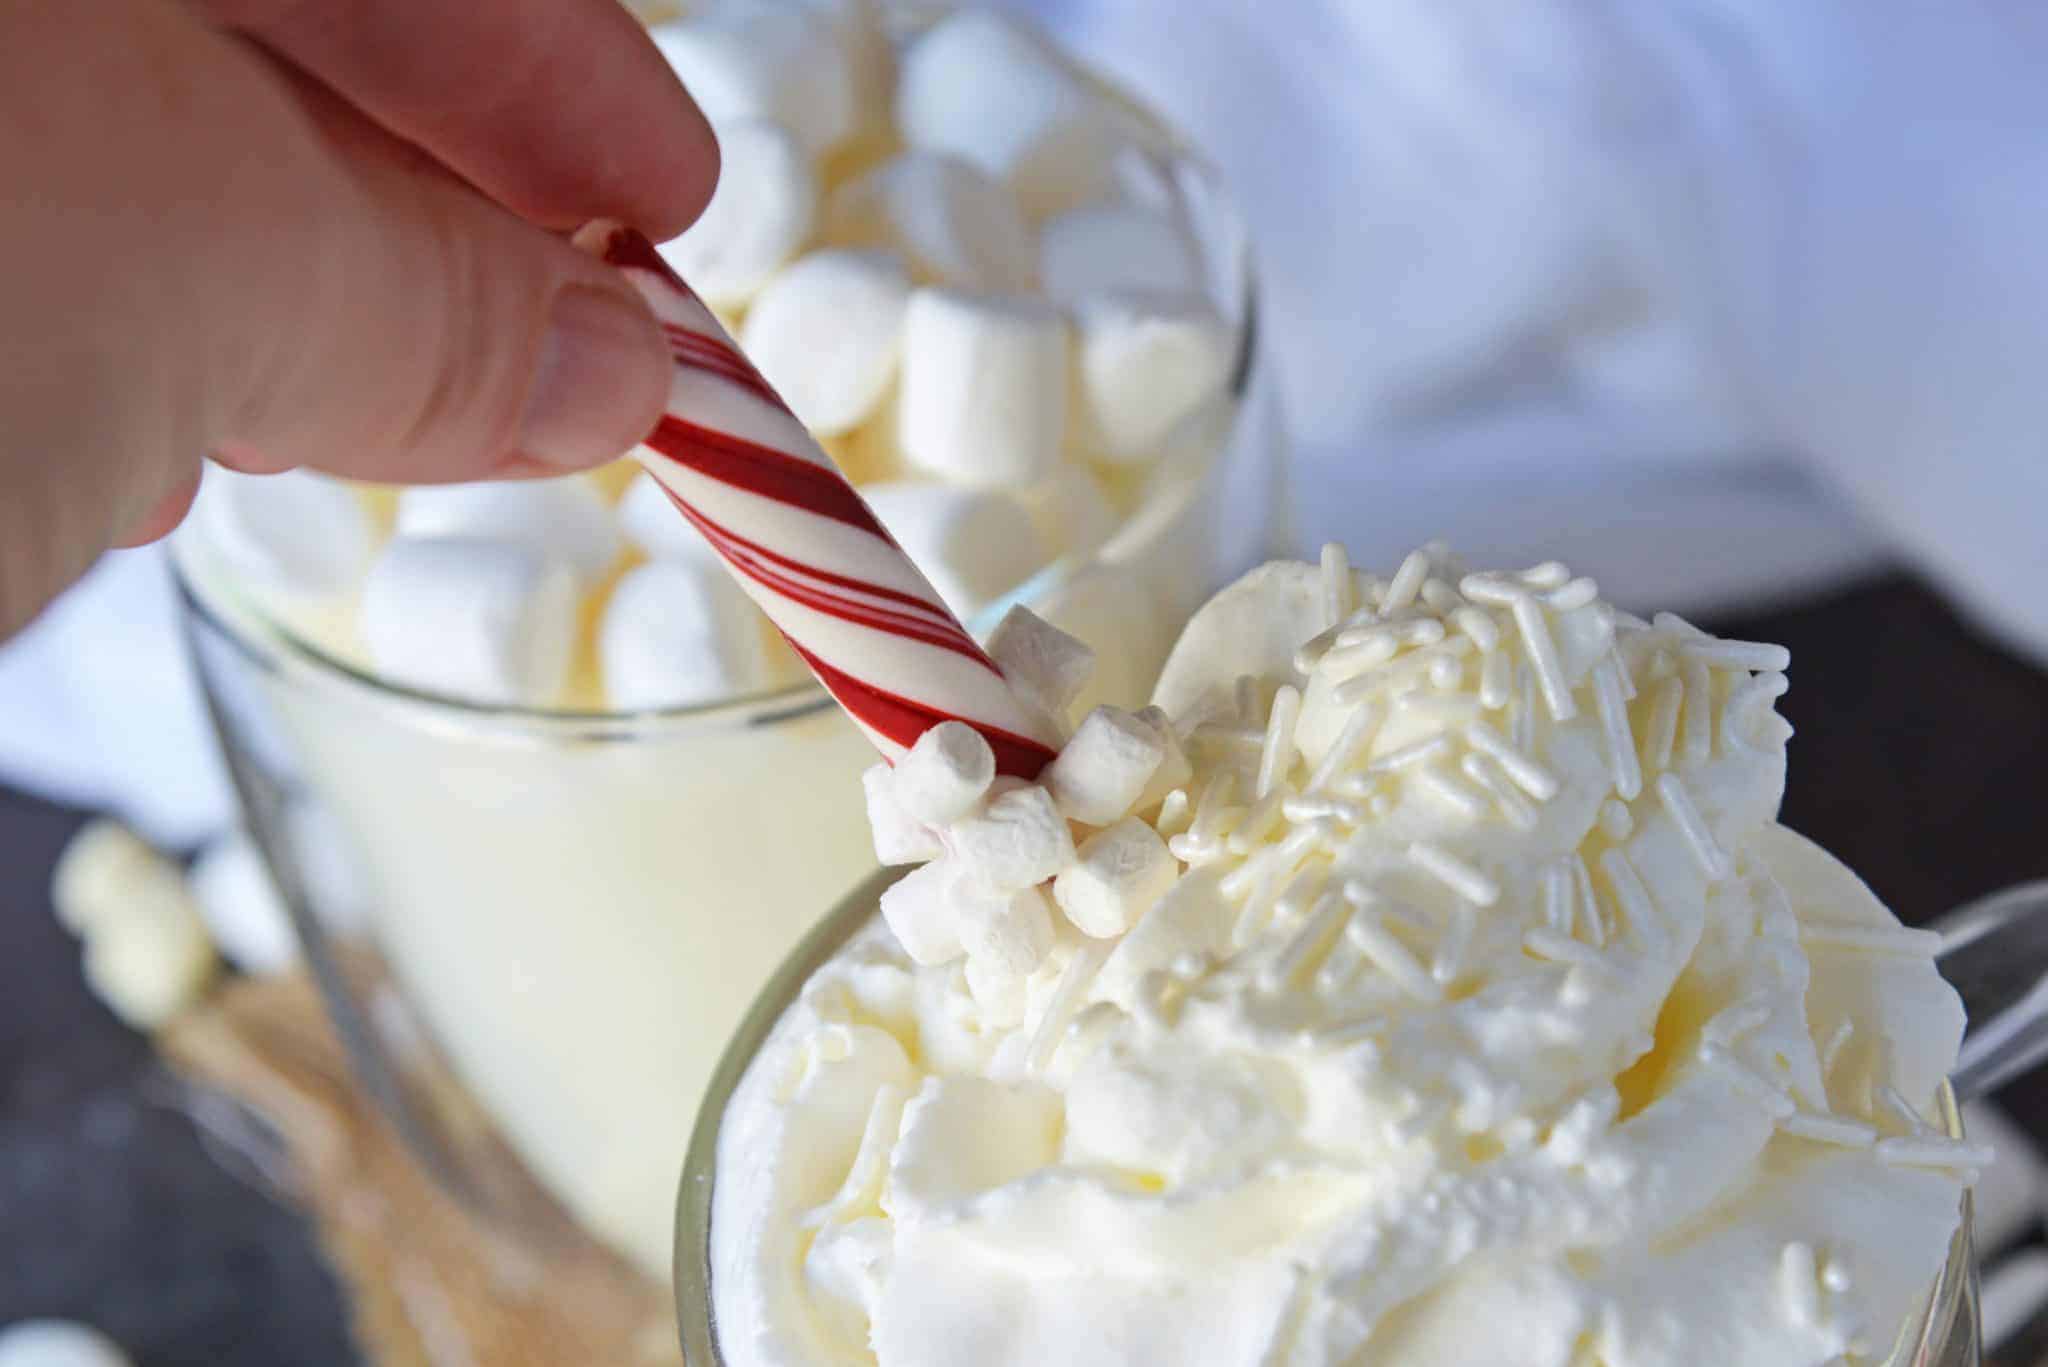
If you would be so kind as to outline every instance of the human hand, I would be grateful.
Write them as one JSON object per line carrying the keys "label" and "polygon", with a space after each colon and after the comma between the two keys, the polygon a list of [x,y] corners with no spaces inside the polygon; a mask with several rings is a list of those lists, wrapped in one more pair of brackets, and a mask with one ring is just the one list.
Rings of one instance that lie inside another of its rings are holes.
{"label": "human hand", "polygon": [[655,424],[669,366],[657,325],[632,289],[554,234],[595,216],[621,217],[660,237],[682,230],[704,207],[718,170],[710,127],[617,0],[100,0],[81,6],[0,0],[0,178],[9,196],[0,242],[0,639],[19,627],[109,545],[147,542],[173,527],[189,505],[205,455],[250,472],[304,465],[363,479],[432,483],[583,468],[622,452]]}

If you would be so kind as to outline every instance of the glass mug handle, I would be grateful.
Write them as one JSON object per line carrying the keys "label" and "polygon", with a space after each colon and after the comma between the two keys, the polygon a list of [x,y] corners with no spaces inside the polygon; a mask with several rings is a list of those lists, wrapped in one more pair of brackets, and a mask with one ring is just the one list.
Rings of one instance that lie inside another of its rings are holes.
{"label": "glass mug handle", "polygon": [[2048,879],[2012,886],[1954,910],[1928,927],[1942,937],[1936,960],[1941,972],[1960,994],[1970,1022],[1951,1081],[1959,1101],[1983,1097],[2048,1059]]}

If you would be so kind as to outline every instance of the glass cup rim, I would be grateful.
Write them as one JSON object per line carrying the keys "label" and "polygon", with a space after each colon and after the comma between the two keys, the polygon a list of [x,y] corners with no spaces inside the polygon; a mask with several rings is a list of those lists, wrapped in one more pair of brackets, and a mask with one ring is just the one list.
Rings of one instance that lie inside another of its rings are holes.
{"label": "glass cup rim", "polygon": [[[812,975],[879,914],[879,895],[908,871],[895,866],[875,871],[840,898],[802,937],[759,990],[726,1045],[702,1097],[689,1138],[676,1200],[672,1278],[682,1350],[688,1367],[723,1367],[719,1348],[711,1248],[719,1134],[728,1104],[771,1033]],[[1950,1367],[1944,1359],[1926,1356],[1947,1342],[1959,1313],[1976,1314],[1972,1192],[1964,1188],[1959,1226],[1942,1266],[1913,1319],[1901,1321],[1899,1337],[1881,1367]],[[1964,1136],[1961,1109],[1949,1084],[1944,1081],[1938,1098],[1943,1128],[1955,1139]]]}

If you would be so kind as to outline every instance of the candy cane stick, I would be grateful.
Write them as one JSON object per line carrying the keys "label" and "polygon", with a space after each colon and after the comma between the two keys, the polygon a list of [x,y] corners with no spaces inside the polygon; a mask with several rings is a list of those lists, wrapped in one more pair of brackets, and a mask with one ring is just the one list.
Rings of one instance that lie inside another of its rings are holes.
{"label": "candy cane stick", "polygon": [[577,234],[576,245],[620,268],[651,305],[670,342],[676,366],[666,410],[657,428],[634,453],[835,698],[892,763],[928,728],[946,720],[964,721],[986,737],[1004,774],[1032,780],[1052,757],[1056,740],[1048,720],[1018,699],[995,666],[775,392],[741,354],[714,316],[639,233],[615,224],[594,222]]}

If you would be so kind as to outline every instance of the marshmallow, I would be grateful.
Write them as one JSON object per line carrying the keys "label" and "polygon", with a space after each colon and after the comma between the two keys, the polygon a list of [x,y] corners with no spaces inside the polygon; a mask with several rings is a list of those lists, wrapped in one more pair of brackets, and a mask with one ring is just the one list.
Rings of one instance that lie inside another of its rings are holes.
{"label": "marshmallow", "polygon": [[1004,970],[981,959],[970,957],[966,960],[964,972],[971,997],[989,1023],[1001,1029],[1023,1024],[1029,1004],[1028,980],[1024,977]]}
{"label": "marshmallow", "polygon": [[577,627],[578,599],[573,573],[524,546],[476,539],[398,537],[388,543],[365,580],[359,620],[375,668],[400,684],[484,704],[541,706],[554,700],[567,674]]}
{"label": "marshmallow", "polygon": [[0,1330],[0,1367],[131,1367],[130,1360],[114,1342],[98,1331],[82,1324],[52,1319],[21,1321]]}
{"label": "marshmallow", "polygon": [[979,890],[964,880],[955,885],[957,934],[969,960],[1008,975],[1025,976],[1036,970],[1052,947],[1054,934],[1051,906],[1043,891],[1035,886],[997,892]]}
{"label": "marshmallow", "polygon": [[1091,297],[1075,310],[1079,422],[1094,453],[1107,461],[1124,465],[1156,455],[1174,427],[1207,401],[1225,391],[1234,357],[1232,331],[1202,297],[1193,295],[1111,294]]}
{"label": "marshmallow", "polygon": [[644,471],[632,480],[616,505],[616,517],[625,537],[647,557],[654,560],[676,559],[716,569],[720,561],[702,534],[681,514],[658,479]]}
{"label": "marshmallow", "polygon": [[745,304],[800,247],[815,223],[818,189],[813,171],[803,148],[789,132],[765,121],[741,120],[718,125],[722,169],[713,196],[699,219],[679,237],[658,249],[665,260],[713,307],[735,308]]}
{"label": "marshmallow", "polygon": [[1108,826],[1130,812],[1165,757],[1165,742],[1152,722],[1107,704],[1092,709],[1040,778],[1061,814],[1085,825]]}
{"label": "marshmallow", "polygon": [[846,69],[852,102],[852,134],[886,132],[896,73],[896,56],[877,0],[798,0],[803,8],[830,31]]}
{"label": "marshmallow", "polygon": [[1172,629],[1146,582],[1127,567],[1095,564],[1062,580],[1039,604],[1039,611],[1057,628],[1085,642],[1103,642],[1111,648],[1097,654],[1097,665],[1068,709],[1083,712],[1104,701],[1135,707],[1147,698],[1171,647]]}
{"label": "marshmallow", "polygon": [[902,260],[890,252],[832,249],[808,253],[775,276],[754,299],[740,333],[743,349],[800,420],[813,434],[836,435],[854,428],[876,409],[896,371],[910,286]]}
{"label": "marshmallow", "polygon": [[255,589],[305,598],[325,597],[354,588],[375,549],[371,518],[355,493],[342,483],[303,469],[262,476],[244,474],[208,463],[189,523],[201,542]]}
{"label": "marshmallow", "polygon": [[1044,788],[1034,785],[1011,786],[990,799],[981,813],[955,822],[950,830],[956,857],[979,884],[998,889],[1026,888],[1053,877],[1074,859],[1074,847],[1069,829]]}
{"label": "marshmallow", "polygon": [[1193,778],[1193,770],[1172,721],[1161,706],[1149,705],[1132,715],[1153,729],[1162,744],[1162,758],[1134,804],[1134,810],[1142,812],[1159,803],[1173,790],[1186,787]]}
{"label": "marshmallow", "polygon": [[967,617],[992,599],[1017,587],[1044,564],[1047,558],[1021,506],[1002,493],[930,484],[895,483],[869,486],[860,492],[876,516],[955,612]]}
{"label": "marshmallow", "polygon": [[183,875],[176,864],[154,849],[126,826],[112,818],[95,818],[81,827],[64,848],[52,874],[51,901],[58,921],[74,935],[88,936],[109,917],[119,915],[131,902],[178,893]]}
{"label": "marshmallow", "polygon": [[1121,520],[1094,475],[1085,466],[1063,461],[1047,478],[1016,492],[1045,545],[1061,555],[1085,555],[1101,547],[1116,531]]}
{"label": "marshmallow", "polygon": [[1034,217],[1098,197],[1110,189],[1112,159],[1121,142],[1104,100],[1037,33],[990,9],[964,7],[939,22],[909,46],[902,60],[896,100],[897,125],[910,146],[958,155],[995,179],[1010,183]]}
{"label": "marshmallow", "polygon": [[83,973],[88,987],[120,1019],[137,1030],[154,1030],[197,1002],[211,982],[218,967],[214,946],[191,895],[181,885],[173,894],[129,901],[116,913],[95,923],[85,941]]}
{"label": "marshmallow", "polygon": [[882,893],[878,903],[883,917],[903,949],[915,962],[925,965],[944,964],[963,954],[954,907],[954,889],[959,870],[948,860],[940,860],[917,867]]}
{"label": "marshmallow", "polygon": [[720,568],[668,559],[638,567],[620,580],[606,605],[599,630],[598,646],[607,701],[615,710],[637,711],[710,702],[757,690],[768,682],[767,645],[751,602]]}
{"label": "marshmallow", "polygon": [[920,289],[912,295],[906,312],[899,403],[900,436],[905,457],[917,468],[960,484],[979,487],[1028,485],[1049,476],[1059,466],[1066,421],[1068,373],[1068,327],[1058,312],[1041,300],[969,294],[945,289]]}
{"label": "marshmallow", "polygon": [[938,858],[943,852],[940,842],[931,830],[911,817],[896,796],[894,772],[886,762],[879,762],[863,772],[862,779],[867,813],[877,859],[885,866],[908,865]]}
{"label": "marshmallow", "polygon": [[1193,242],[1178,222],[1160,213],[1132,204],[1113,201],[1085,206],[1054,217],[1043,225],[1040,236],[1038,270],[1046,295],[1064,305],[1077,305],[1096,293],[1136,291],[1169,294],[1200,293],[1203,273]]}
{"label": "marshmallow", "polygon": [[1067,919],[1081,932],[1097,939],[1122,935],[1170,891],[1179,877],[1179,866],[1156,831],[1138,818],[1127,818],[1087,839],[1077,852],[1077,861],[1055,877],[1052,895]]}
{"label": "marshmallow", "polygon": [[546,558],[568,565],[586,591],[604,578],[620,552],[620,536],[605,500],[589,482],[575,477],[549,480],[503,481],[409,488],[398,496],[395,533],[411,537],[469,537],[526,546]]}
{"label": "marshmallow", "polygon": [[1057,716],[1063,715],[1086,684],[1095,666],[1095,651],[1084,642],[1052,625],[1020,604],[1008,611],[988,640],[987,649],[1012,688],[1029,701]]}
{"label": "marshmallow", "polygon": [[896,765],[894,791],[898,803],[913,821],[930,826],[944,825],[972,810],[989,788],[995,775],[995,760],[988,742],[973,728],[960,721],[945,721],[925,731]]}
{"label": "marshmallow", "polygon": [[230,962],[247,974],[265,976],[287,972],[299,962],[300,945],[289,914],[258,849],[247,836],[237,830],[207,846],[193,865],[189,876],[192,895],[214,943]]}
{"label": "marshmallow", "polygon": [[730,8],[696,19],[656,26],[650,32],[657,46],[719,134],[721,145],[721,187],[751,150],[734,146],[728,139],[729,126],[743,120],[770,123],[785,127],[805,160],[832,147],[853,129],[857,116],[855,77],[837,27],[828,18],[807,13],[804,7],[763,5]]}
{"label": "marshmallow", "polygon": [[824,237],[839,246],[896,249],[907,259],[915,279],[963,288],[1024,293],[1035,286],[1037,259],[1030,231],[1009,192],[964,161],[936,154],[911,153],[896,157],[838,188],[828,203]]}

